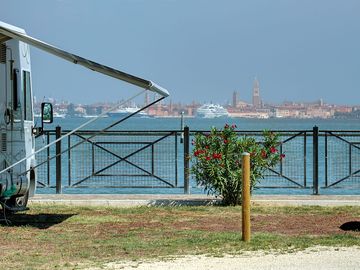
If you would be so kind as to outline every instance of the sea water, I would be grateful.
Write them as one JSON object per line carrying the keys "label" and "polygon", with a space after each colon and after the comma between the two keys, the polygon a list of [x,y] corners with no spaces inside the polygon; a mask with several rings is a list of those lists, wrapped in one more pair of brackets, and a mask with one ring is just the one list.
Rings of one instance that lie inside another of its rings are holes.
{"label": "sea water", "polygon": [[[213,127],[221,128],[226,124],[230,125],[235,124],[239,131],[244,130],[248,131],[253,130],[260,131],[265,129],[276,130],[312,130],[315,125],[321,130],[333,130],[337,131],[344,130],[360,130],[360,121],[356,120],[320,119],[278,119],[274,118],[268,119],[219,118],[212,119],[190,118],[184,118],[183,125],[188,126],[190,130],[209,130]],[[172,130],[180,130],[182,125],[180,118],[130,118],[113,127],[114,130],[140,130],[142,131],[155,130],[167,131]],[[91,193],[114,194],[132,194],[136,193],[141,194],[180,194],[184,192],[182,188],[84,188],[63,188],[63,193],[80,193],[87,194]],[[57,126],[61,126],[62,130],[71,130],[90,120],[86,118],[59,118],[54,120],[53,124],[45,126],[45,129],[52,130]],[[255,194],[311,194],[314,192],[310,189],[287,188],[275,189],[263,189],[255,190]],[[107,127],[119,119],[109,117],[98,119],[81,130],[101,130]],[[360,188],[356,189],[336,188],[319,189],[321,194],[352,194],[360,195]],[[205,193],[203,189],[197,187],[193,182],[189,191],[193,194]],[[54,193],[56,189],[50,188],[38,188],[37,193]]]}

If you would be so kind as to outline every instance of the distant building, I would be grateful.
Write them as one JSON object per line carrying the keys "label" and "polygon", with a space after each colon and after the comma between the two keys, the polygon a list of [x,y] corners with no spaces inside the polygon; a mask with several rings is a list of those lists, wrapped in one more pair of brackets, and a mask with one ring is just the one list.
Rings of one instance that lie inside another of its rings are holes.
{"label": "distant building", "polygon": [[253,88],[253,97],[252,101],[253,107],[257,108],[261,108],[261,101],[260,97],[259,80],[258,82],[257,78],[255,78]]}
{"label": "distant building", "polygon": [[238,106],[238,100],[239,102],[238,93],[239,92],[235,91],[233,93],[232,103],[232,107],[235,108]]}

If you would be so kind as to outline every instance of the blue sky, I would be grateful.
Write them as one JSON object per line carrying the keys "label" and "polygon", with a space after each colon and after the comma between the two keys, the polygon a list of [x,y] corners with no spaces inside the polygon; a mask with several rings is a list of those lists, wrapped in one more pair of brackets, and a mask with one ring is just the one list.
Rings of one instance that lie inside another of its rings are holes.
{"label": "blue sky", "polygon": [[[265,102],[279,103],[285,100],[311,101],[323,98],[326,102],[340,104],[360,104],[360,0],[245,0],[241,1],[231,0],[218,1],[208,0],[86,0],[34,0],[30,1],[10,0],[0,0],[0,20],[24,28],[28,34],[66,50],[135,75],[152,80],[168,89],[173,102],[189,102],[194,101],[224,103],[231,98],[233,91],[238,91],[242,100],[250,101],[253,81],[256,75],[260,83],[260,94]],[[37,97],[49,96],[81,103],[118,100],[135,91],[133,87],[55,58],[34,48],[32,52],[33,89]]]}

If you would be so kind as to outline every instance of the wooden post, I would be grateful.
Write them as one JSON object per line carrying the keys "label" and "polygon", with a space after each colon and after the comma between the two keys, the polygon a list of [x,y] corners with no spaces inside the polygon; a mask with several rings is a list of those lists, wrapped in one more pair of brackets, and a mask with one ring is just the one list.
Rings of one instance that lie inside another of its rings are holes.
{"label": "wooden post", "polygon": [[246,242],[249,242],[251,237],[250,222],[250,154],[246,152],[242,154],[242,240]]}

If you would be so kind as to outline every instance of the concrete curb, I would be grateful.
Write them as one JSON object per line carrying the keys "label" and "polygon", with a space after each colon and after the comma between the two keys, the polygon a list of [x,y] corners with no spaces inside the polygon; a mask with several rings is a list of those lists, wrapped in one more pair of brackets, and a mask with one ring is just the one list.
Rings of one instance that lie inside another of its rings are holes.
{"label": "concrete curb", "polygon": [[59,205],[85,206],[94,206],[117,207],[126,207],[149,206],[205,206],[217,204],[221,201],[219,200],[170,200],[172,199],[164,200],[110,200],[112,199],[106,200],[63,200],[65,199],[59,200],[40,200],[32,199],[29,204]]}
{"label": "concrete curb", "polygon": [[[107,195],[97,194],[74,194],[61,194],[57,195],[53,194],[40,194],[42,195],[37,195],[29,200],[29,205],[34,204],[57,205],[88,206],[122,207],[153,206],[202,206],[218,204],[220,203],[220,199],[211,196],[201,195],[134,195],[112,194]],[[360,206],[360,196],[347,195],[341,196],[337,195],[315,196],[301,195],[297,196],[275,195],[258,195],[252,197],[252,205],[269,206]]]}

